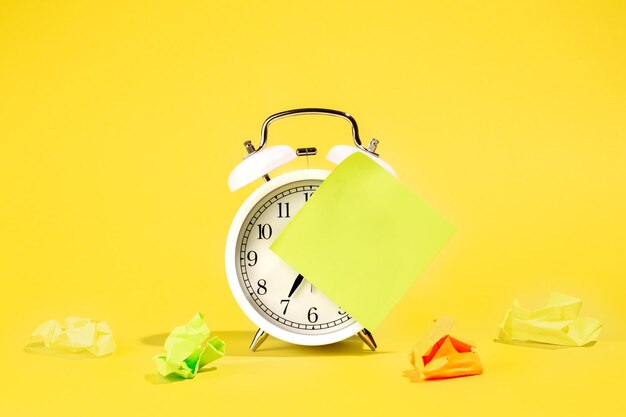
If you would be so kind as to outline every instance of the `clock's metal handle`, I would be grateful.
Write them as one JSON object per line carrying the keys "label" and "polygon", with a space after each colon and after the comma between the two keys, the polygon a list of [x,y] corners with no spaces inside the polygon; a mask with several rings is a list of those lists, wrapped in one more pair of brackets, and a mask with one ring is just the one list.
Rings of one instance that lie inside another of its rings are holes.
{"label": "clock's metal handle", "polygon": [[266,146],[269,126],[274,121],[288,117],[299,115],[324,115],[338,117],[346,120],[351,124],[352,130],[352,134],[354,143],[359,149],[377,156],[378,155],[374,152],[378,141],[374,138],[368,149],[363,146],[359,134],[358,126],[355,119],[350,114],[336,110],[321,108],[300,108],[285,111],[274,114],[268,117],[262,125],[261,134],[261,140],[258,149],[252,148],[252,152],[261,150]]}

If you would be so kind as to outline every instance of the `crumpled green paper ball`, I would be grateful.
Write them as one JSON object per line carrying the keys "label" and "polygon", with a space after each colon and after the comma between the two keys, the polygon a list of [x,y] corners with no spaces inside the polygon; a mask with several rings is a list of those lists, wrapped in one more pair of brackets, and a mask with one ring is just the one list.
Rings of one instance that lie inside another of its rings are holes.
{"label": "crumpled green paper ball", "polygon": [[204,317],[202,313],[197,313],[187,324],[174,328],[169,335],[165,342],[164,346],[166,353],[155,356],[154,359],[156,363],[158,373],[164,376],[176,375],[188,379],[193,378],[199,369],[223,356],[225,352],[225,342],[216,336],[209,338],[210,334],[210,330],[204,321]]}

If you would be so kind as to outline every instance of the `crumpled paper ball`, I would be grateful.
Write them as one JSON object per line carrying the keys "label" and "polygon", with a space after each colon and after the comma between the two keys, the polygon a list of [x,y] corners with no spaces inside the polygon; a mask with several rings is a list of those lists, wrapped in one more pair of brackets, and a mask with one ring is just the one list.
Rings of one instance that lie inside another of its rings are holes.
{"label": "crumpled paper ball", "polygon": [[431,330],[429,336],[416,345],[410,355],[410,362],[419,373],[422,379],[430,380],[482,374],[483,368],[477,353],[473,350],[475,346],[471,343],[451,336],[450,332],[454,325],[454,321],[446,317],[442,317],[436,321]]}
{"label": "crumpled paper ball", "polygon": [[187,324],[174,328],[169,335],[165,342],[164,346],[166,353],[155,356],[154,359],[156,363],[158,373],[164,376],[177,375],[183,378],[189,379],[194,377],[201,368],[223,356],[225,352],[225,343],[217,336],[210,338],[210,330],[204,321],[204,317],[201,313],[197,313]]}
{"label": "crumpled paper ball", "polygon": [[29,346],[34,346],[40,344],[50,349],[73,352],[81,352],[86,351],[98,356],[103,356],[113,353],[116,347],[110,326],[106,321],[97,321],[89,318],[73,317],[68,317],[62,323],[56,320],[49,320],[41,324],[32,334],[29,342]]}

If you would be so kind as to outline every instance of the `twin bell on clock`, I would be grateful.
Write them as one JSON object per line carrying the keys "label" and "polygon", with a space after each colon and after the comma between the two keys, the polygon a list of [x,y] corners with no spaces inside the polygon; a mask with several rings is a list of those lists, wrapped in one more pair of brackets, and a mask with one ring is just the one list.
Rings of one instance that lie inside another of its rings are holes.
{"label": "twin bell on clock", "polygon": [[269,173],[300,156],[316,155],[317,151],[315,147],[293,149],[286,145],[267,146],[268,126],[276,120],[299,115],[322,115],[343,118],[351,124],[354,146],[342,145],[333,146],[326,158],[337,165],[355,152],[361,152],[395,176],[394,170],[375,153],[378,141],[373,138],[367,148],[362,145],[356,121],[352,116],[341,111],[321,108],[303,108],[276,113],[267,118],[262,126],[260,144],[256,149],[249,140],[244,143],[247,154],[231,173],[228,180],[230,190],[235,191],[260,178],[266,181],[247,198],[236,214],[228,234],[225,256],[227,277],[234,297],[242,310],[259,329],[253,339],[250,348],[254,352],[270,335],[288,342],[303,345],[321,345],[334,343],[358,334],[368,347],[375,351],[376,345],[373,336],[346,311],[327,297],[300,274],[269,249],[271,244],[314,193],[331,171],[316,169],[295,170],[272,178]]}

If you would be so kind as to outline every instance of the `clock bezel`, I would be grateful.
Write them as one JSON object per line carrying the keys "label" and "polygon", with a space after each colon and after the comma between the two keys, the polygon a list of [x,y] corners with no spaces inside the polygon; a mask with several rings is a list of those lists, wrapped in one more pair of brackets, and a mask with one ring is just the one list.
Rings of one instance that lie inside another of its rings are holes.
{"label": "clock bezel", "polygon": [[293,332],[278,326],[258,312],[248,299],[245,290],[240,283],[237,271],[239,249],[237,245],[239,234],[247,217],[260,200],[272,191],[294,182],[305,180],[325,180],[331,171],[316,169],[306,169],[287,172],[263,184],[246,199],[237,212],[231,225],[228,234],[225,251],[225,257],[226,273],[231,291],[240,308],[253,323],[267,333],[282,340],[295,344],[313,346],[330,344],[343,340],[356,334],[364,328],[356,321],[348,326],[325,334],[305,334]]}

